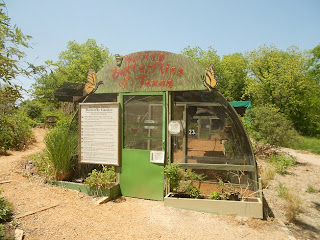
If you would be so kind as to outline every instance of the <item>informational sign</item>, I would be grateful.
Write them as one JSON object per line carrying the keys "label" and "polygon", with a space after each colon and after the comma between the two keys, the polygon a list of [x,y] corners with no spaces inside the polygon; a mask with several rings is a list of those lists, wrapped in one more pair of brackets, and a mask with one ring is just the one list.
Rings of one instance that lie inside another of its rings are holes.
{"label": "informational sign", "polygon": [[80,147],[80,162],[85,163],[109,165],[119,165],[119,103],[84,103],[80,104],[79,119],[80,127],[79,125]]}
{"label": "informational sign", "polygon": [[151,151],[150,154],[150,162],[155,163],[164,163],[165,156],[165,152],[163,151]]}

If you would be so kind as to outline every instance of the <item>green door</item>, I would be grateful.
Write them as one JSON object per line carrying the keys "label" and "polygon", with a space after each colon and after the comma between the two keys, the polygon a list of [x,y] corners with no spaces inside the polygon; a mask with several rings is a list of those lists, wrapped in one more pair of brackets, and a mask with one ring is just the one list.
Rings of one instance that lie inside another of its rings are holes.
{"label": "green door", "polygon": [[148,199],[159,200],[163,200],[164,192],[164,176],[163,169],[164,163],[159,163],[164,160],[165,144],[165,93],[144,93],[142,94],[121,94],[122,118],[122,151],[121,168],[120,183],[122,194],[126,196]]}

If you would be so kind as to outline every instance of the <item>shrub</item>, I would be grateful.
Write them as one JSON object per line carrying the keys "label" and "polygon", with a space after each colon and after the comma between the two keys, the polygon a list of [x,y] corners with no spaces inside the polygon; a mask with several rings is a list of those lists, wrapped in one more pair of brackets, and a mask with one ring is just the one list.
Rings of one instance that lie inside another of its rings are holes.
{"label": "shrub", "polygon": [[220,200],[221,199],[220,194],[218,191],[212,191],[210,194],[209,199],[216,200]]}
{"label": "shrub", "polygon": [[287,173],[287,170],[293,165],[294,165],[296,158],[292,156],[287,156],[283,154],[279,155],[272,154],[270,157],[270,162],[275,168],[277,173],[282,174],[282,175]]}
{"label": "shrub", "polygon": [[47,134],[45,138],[47,155],[49,159],[53,166],[55,174],[55,178],[58,180],[67,180],[70,176],[73,165],[74,160],[77,153],[78,137],[75,133],[69,133],[68,128],[64,127],[56,127]]}
{"label": "shrub", "polygon": [[168,165],[164,168],[164,174],[167,179],[168,179],[170,187],[170,191],[174,192],[178,190],[179,184],[182,179],[183,174],[182,176],[181,170],[178,164],[175,163]]}
{"label": "shrub", "polygon": [[4,229],[4,225],[0,224],[0,240],[4,238],[5,236]]}
{"label": "shrub", "polygon": [[0,154],[4,154],[7,150],[12,149],[19,150],[23,149],[27,145],[31,138],[31,129],[32,121],[25,115],[21,112],[14,113],[5,115],[0,113]]}
{"label": "shrub", "polygon": [[297,137],[297,133],[293,127],[293,125],[277,108],[270,106],[256,106],[248,111],[245,116],[247,122],[245,125],[249,134],[253,139],[267,143],[277,146],[282,146],[286,147],[293,143]]}
{"label": "shrub", "polygon": [[[0,196],[0,223],[6,222],[10,220],[12,215],[12,208],[11,206],[4,198]],[[1,196],[1,192],[0,190],[0,194]]]}
{"label": "shrub", "polygon": [[186,193],[192,198],[199,198],[200,194],[200,189],[197,187],[192,185],[188,185],[188,186],[185,192]]}
{"label": "shrub", "polygon": [[90,174],[89,172],[89,176],[86,178],[85,183],[87,185],[90,187],[94,187],[97,189],[97,193],[100,189],[101,188],[106,188],[110,187],[110,184],[116,181],[116,174],[114,166],[108,169],[105,165],[102,170],[103,171],[97,171],[95,168]]}

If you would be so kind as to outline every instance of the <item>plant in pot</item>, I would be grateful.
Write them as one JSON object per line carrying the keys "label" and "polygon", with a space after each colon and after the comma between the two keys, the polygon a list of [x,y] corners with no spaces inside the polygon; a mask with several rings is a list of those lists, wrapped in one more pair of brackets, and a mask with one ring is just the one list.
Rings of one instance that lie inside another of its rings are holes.
{"label": "plant in pot", "polygon": [[[201,184],[205,178],[206,177],[202,174],[196,174],[196,173],[189,170],[185,172],[180,168],[178,164],[175,163],[168,165],[164,168],[164,173],[167,180],[169,184],[171,192],[175,194],[173,195],[179,197],[200,198],[200,188]],[[194,182],[198,182],[199,184],[198,186],[194,186]]]}

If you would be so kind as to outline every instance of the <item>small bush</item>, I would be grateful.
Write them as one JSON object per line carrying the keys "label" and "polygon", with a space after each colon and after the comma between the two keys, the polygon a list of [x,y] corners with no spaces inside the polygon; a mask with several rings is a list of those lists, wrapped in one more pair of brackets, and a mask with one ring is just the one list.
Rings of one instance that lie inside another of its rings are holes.
{"label": "small bush", "polygon": [[210,194],[209,199],[216,200],[220,200],[221,199],[220,194],[218,191],[212,191]]}
{"label": "small bush", "polygon": [[200,194],[200,189],[197,187],[192,185],[188,185],[188,186],[185,192],[187,194],[192,198],[199,198]]}
{"label": "small bush", "polygon": [[36,167],[39,174],[47,179],[54,177],[54,169],[52,164],[48,157],[46,152],[44,150],[43,152],[37,153],[29,157],[29,158]]}
{"label": "small bush", "polygon": [[94,187],[98,190],[101,188],[106,188],[110,187],[110,184],[115,182],[116,180],[116,174],[114,166],[108,169],[105,165],[102,170],[103,171],[97,171],[95,168],[90,174],[89,172],[89,176],[86,178],[85,183],[87,185],[90,187]]}
{"label": "small bush", "polygon": [[[12,215],[12,208],[11,206],[4,198],[0,196],[0,223],[6,222],[10,220]],[[1,190],[0,193],[1,195]]]}
{"label": "small bush", "polygon": [[279,112],[279,110],[271,106],[256,106],[248,111],[245,116],[245,118],[248,123],[245,125],[249,134],[253,139],[267,143],[277,146],[282,146],[286,147],[291,145],[297,137],[297,132],[294,130],[293,125],[284,115]]}
{"label": "small bush", "polygon": [[289,156],[283,155],[285,154],[278,155],[272,154],[269,161],[275,168],[277,173],[282,174],[286,174],[288,169],[295,164],[295,157]]}
{"label": "small bush", "polygon": [[0,155],[6,153],[6,151],[12,149],[17,150],[21,150],[27,145],[31,138],[31,129],[32,121],[28,118],[21,112],[15,112],[17,113],[9,114],[5,115],[0,113]]}
{"label": "small bush", "polygon": [[178,164],[172,163],[174,164],[167,165],[164,169],[164,174],[167,179],[168,179],[170,187],[170,191],[175,192],[178,190],[179,184],[182,179],[183,173],[182,175],[182,171],[180,168]]}
{"label": "small bush", "polygon": [[68,128],[64,127],[56,127],[47,134],[45,138],[47,155],[54,168],[55,176],[56,180],[67,180],[70,176],[74,162],[75,157],[77,153],[78,137],[76,134],[68,132]]}

